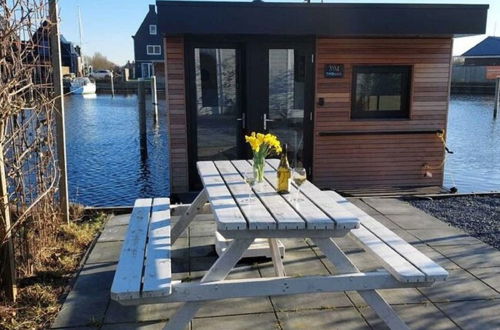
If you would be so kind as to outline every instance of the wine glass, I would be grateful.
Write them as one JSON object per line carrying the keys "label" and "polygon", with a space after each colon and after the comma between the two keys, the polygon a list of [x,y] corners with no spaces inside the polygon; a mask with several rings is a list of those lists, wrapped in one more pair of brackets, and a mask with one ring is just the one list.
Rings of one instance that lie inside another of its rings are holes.
{"label": "wine glass", "polygon": [[248,169],[244,174],[244,179],[246,183],[250,186],[250,188],[248,196],[247,203],[250,204],[252,200],[252,191],[254,186],[256,182],[255,171],[254,173],[253,167],[252,169]]}
{"label": "wine glass", "polygon": [[302,167],[294,167],[292,173],[292,179],[297,186],[296,198],[296,202],[298,202],[299,201],[301,185],[306,181],[307,177],[306,169]]}

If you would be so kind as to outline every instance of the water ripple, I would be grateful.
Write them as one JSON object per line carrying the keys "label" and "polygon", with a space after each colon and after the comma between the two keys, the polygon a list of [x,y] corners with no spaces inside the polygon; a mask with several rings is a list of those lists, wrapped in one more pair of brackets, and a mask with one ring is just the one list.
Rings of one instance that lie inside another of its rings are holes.
{"label": "water ripple", "polygon": [[137,96],[117,96],[99,95],[95,98],[87,98],[74,95],[65,98],[68,165],[69,192],[71,200],[85,205],[104,206],[132,205],[135,199],[139,197],[169,196],[168,144],[167,139],[165,106],[159,106],[159,124],[154,126],[152,111],[147,101],[147,142],[148,150],[146,159],[141,159],[137,103]]}
{"label": "water ripple", "polygon": [[470,96],[457,95],[451,97],[450,109],[448,121],[448,145],[455,153],[448,156],[445,168],[445,187],[456,186],[460,192],[475,192],[500,191],[500,118],[493,120],[493,108],[494,100],[493,96],[480,96],[476,95]]}

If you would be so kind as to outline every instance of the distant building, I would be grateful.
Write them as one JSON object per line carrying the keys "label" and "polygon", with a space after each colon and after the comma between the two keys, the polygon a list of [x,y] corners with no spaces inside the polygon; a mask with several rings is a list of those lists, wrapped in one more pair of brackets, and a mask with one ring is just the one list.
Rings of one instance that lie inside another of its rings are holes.
{"label": "distant building", "polygon": [[73,43],[68,41],[61,35],[60,39],[61,47],[61,58],[63,69],[67,73],[73,73],[79,76],[81,72],[82,60],[81,62],[80,47],[73,44]]}
{"label": "distant building", "polygon": [[159,74],[163,75],[163,62],[164,58],[163,41],[157,26],[157,20],[156,5],[149,5],[149,10],[142,23],[134,36],[132,36],[134,43],[135,67],[135,78],[148,78],[152,75],[154,75],[157,70]]}
{"label": "distant building", "polygon": [[467,51],[462,55],[465,66],[500,66],[500,37],[494,37],[490,36],[485,39]]}
{"label": "distant building", "polygon": [[[82,63],[80,52],[80,48],[67,40],[61,34],[60,39],[60,46],[62,70],[62,74],[74,73],[76,75],[81,75]],[[51,62],[51,56],[50,47],[48,32],[49,34],[48,22],[44,21],[34,34],[32,38],[33,43],[35,44],[37,48],[35,54],[39,56],[39,60],[45,62]]]}
{"label": "distant building", "polygon": [[472,94],[470,93],[481,94],[494,93],[495,83],[494,79],[500,70],[500,37],[493,37],[491,36],[486,38],[454,60],[452,75],[452,92],[457,93]]}

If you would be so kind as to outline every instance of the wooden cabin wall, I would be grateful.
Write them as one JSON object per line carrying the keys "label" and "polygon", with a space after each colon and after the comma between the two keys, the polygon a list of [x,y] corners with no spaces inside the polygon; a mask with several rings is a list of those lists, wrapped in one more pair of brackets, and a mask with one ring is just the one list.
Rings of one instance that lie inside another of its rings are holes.
{"label": "wooden cabin wall", "polygon": [[[446,128],[449,96],[452,47],[452,39],[340,39],[318,38],[316,45],[316,100],[322,97],[326,100],[324,106],[316,105],[315,114],[313,169],[315,183],[320,187],[342,189],[376,186],[441,186],[443,181],[443,169],[441,165],[444,155],[443,145],[435,134],[408,134],[320,136],[320,132],[335,132],[352,131],[361,133],[369,131],[390,131],[435,130]],[[410,102],[410,118],[385,120],[375,119],[351,119],[352,65],[409,65],[413,66]],[[324,78],[324,64],[344,64],[344,78]],[[423,164],[429,164],[433,177],[424,177]]]}
{"label": "wooden cabin wall", "polygon": [[170,158],[170,181],[171,192],[185,192],[189,191],[188,162],[188,149],[187,132],[186,113],[184,65],[184,41],[182,37],[167,37],[164,40],[165,57],[166,99],[168,118],[168,126]]}

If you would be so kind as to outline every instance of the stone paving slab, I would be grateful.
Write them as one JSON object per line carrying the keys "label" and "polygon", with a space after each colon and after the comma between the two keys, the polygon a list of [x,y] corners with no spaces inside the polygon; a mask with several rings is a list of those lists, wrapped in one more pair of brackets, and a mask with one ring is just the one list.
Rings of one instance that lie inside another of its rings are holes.
{"label": "stone paving slab", "polygon": [[449,270],[449,277],[445,282],[437,284],[431,287],[417,288],[421,292],[433,302],[445,302],[467,300],[492,299],[500,298],[499,293],[466,271],[461,269],[456,269],[452,270]]}
{"label": "stone paving slab", "polygon": [[351,307],[353,306],[345,292],[334,292],[332,293],[319,293],[295,295],[279,296],[272,296],[271,300],[276,310],[282,312],[291,312],[303,309],[305,305],[310,309],[329,309],[341,307]]}
{"label": "stone paving slab", "polygon": [[311,310],[292,312],[278,312],[278,317],[283,329],[287,330],[306,329],[327,329],[352,330],[371,329],[366,322],[356,309],[352,307],[347,308],[340,308],[321,310]]}
{"label": "stone paving slab", "polygon": [[[374,214],[370,215],[380,223],[386,227],[392,230],[399,229],[401,229],[401,226],[397,223],[394,221],[393,221],[387,216],[381,214],[377,214],[373,215]],[[401,215],[404,216],[406,215]]]}
{"label": "stone paving slab", "polygon": [[[392,306],[403,321],[413,330],[442,330],[459,329],[459,327],[433,304],[411,304],[409,305],[396,305]],[[382,330],[389,329],[374,312],[371,308],[366,307],[364,308],[359,308],[361,313],[373,329],[378,330]],[[481,329],[480,327],[475,330]]]}
{"label": "stone paving slab", "polygon": [[108,220],[106,224],[106,228],[114,226],[118,226],[123,225],[127,226],[129,222],[130,218],[130,214],[123,214],[121,215],[115,215],[113,216]]}
{"label": "stone paving slab", "polygon": [[[380,290],[379,292],[384,299],[391,305],[396,304],[417,304],[428,303],[429,301],[421,292],[414,288],[407,288],[403,289],[394,289]],[[352,300],[355,306],[367,306],[366,302],[363,299],[358,293],[350,290],[347,294]]]}
{"label": "stone paving slab", "polygon": [[434,246],[435,249],[461,267],[467,269],[500,267],[500,251],[486,244],[482,243],[480,244],[457,246]]}
{"label": "stone paving slab", "polygon": [[[446,223],[439,221],[435,221],[436,219],[432,216],[422,212],[418,212],[410,214],[389,214],[385,215],[387,219],[396,224],[401,228],[408,230],[409,229],[446,229],[452,227]],[[374,217],[378,220],[380,219]]]}
{"label": "stone paving slab", "polygon": [[442,254],[434,248],[426,245],[422,245],[418,244],[419,245],[414,245],[415,247],[416,248],[427,256],[432,260],[437,263],[443,267],[448,271],[454,269],[460,269],[460,267],[455,263],[444,255]]}
{"label": "stone paving slab", "polygon": [[100,264],[88,264],[84,266],[77,279],[73,288],[67,297],[62,308],[52,326],[56,328],[61,327],[65,327],[86,326],[91,323],[99,322],[104,318],[109,299],[109,293],[116,265],[112,263],[102,263]]}
{"label": "stone paving slab", "polygon": [[419,239],[424,243],[430,246],[457,245],[464,245],[485,244],[477,239],[458,229],[452,227],[448,227],[450,228],[437,230],[435,229],[427,229],[407,230],[409,234],[413,235]]}
{"label": "stone paving slab", "polygon": [[115,225],[111,226],[106,226],[105,228],[100,235],[98,239],[98,242],[106,242],[123,241],[128,227],[127,225]]}
{"label": "stone paving slab", "polygon": [[118,262],[120,251],[121,253],[121,248],[123,244],[123,241],[115,241],[111,242],[97,242],[93,248],[85,264],[100,263]]}
{"label": "stone paving slab", "polygon": [[[351,199],[357,205],[411,244],[450,271],[449,279],[430,288],[382,290],[381,294],[413,329],[482,329],[499,328],[500,302],[500,252],[463,232],[427,215],[404,202],[388,198],[371,198],[367,199]],[[386,327],[356,292],[347,292],[271,297],[241,298],[208,303],[202,308],[193,321],[191,329],[366,329],[386,329]],[[111,218],[106,225],[55,322],[54,327],[72,329],[162,329],[166,321],[180,304],[164,304],[124,307],[110,300],[109,293],[129,215],[119,215]],[[215,226],[212,215],[199,215],[189,229],[177,241],[172,250],[173,280],[199,280],[216,259],[213,233]],[[335,269],[311,240],[283,239],[286,249],[285,268],[289,276],[310,275],[326,275],[334,273]],[[243,259],[228,278],[241,278],[274,276],[273,264],[267,259]],[[336,242],[362,271],[382,268],[381,264],[348,238],[337,238]]]}
{"label": "stone paving slab", "polygon": [[471,273],[478,278],[498,292],[500,293],[500,267],[495,267],[493,268],[479,268],[469,269],[470,274]]}
{"label": "stone paving slab", "polygon": [[496,329],[500,329],[500,300],[483,301],[464,301],[452,303],[441,303],[437,305],[441,310],[463,329],[469,330]]}
{"label": "stone paving slab", "polygon": [[192,330],[247,330],[251,329],[268,330],[275,330],[280,329],[275,314],[271,312],[272,313],[248,314],[230,316],[203,318],[195,318],[192,323]]}
{"label": "stone paving slab", "polygon": [[397,199],[391,198],[373,198],[369,197],[360,199],[365,203],[371,207],[375,209],[380,213],[385,215],[402,214],[414,214],[419,211],[413,207],[407,202],[401,201]]}
{"label": "stone paving slab", "polygon": [[166,321],[162,321],[160,322],[153,322],[121,323],[109,324],[105,324],[100,328],[103,330],[138,330],[136,329],[143,330],[162,330],[166,323]]}
{"label": "stone paving slab", "polygon": [[135,306],[125,306],[111,300],[104,319],[104,324],[128,322],[129,323],[151,321],[165,320],[171,317],[182,304],[181,303],[158,304]]}

